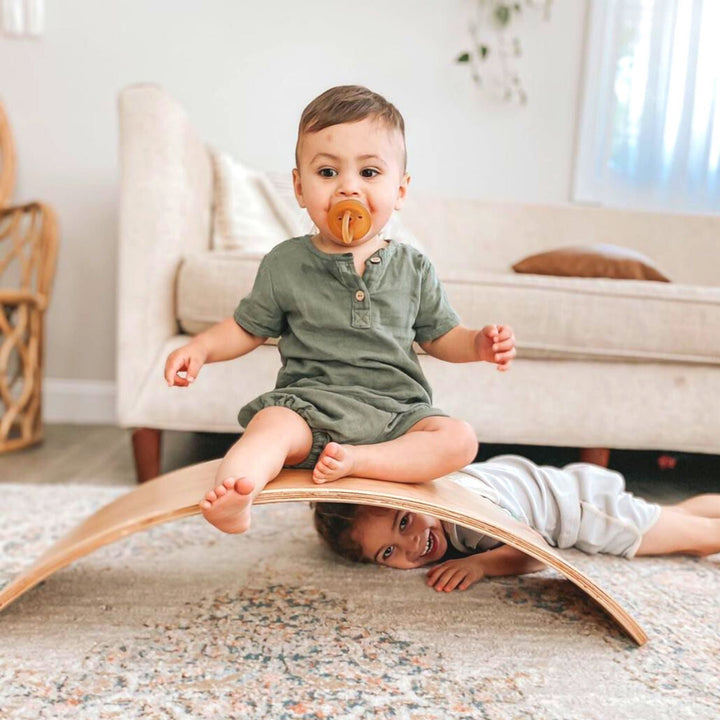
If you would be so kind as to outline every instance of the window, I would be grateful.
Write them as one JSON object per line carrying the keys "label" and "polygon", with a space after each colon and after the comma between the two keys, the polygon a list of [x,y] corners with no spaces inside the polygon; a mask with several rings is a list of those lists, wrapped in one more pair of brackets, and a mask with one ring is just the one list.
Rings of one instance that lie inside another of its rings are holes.
{"label": "window", "polygon": [[575,201],[687,212],[720,212],[720,44],[716,35],[720,26],[720,0],[590,0],[584,94],[579,131],[573,197]]}

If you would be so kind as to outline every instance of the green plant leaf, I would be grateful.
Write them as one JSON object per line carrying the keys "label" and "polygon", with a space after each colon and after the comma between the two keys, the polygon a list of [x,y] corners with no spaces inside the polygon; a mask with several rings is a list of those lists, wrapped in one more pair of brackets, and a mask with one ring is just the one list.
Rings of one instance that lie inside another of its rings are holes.
{"label": "green plant leaf", "polygon": [[502,26],[507,25],[510,19],[510,8],[505,5],[498,5],[495,10],[495,17],[498,23]]}
{"label": "green plant leaf", "polygon": [[469,52],[463,52],[457,57],[456,62],[461,63],[466,63],[470,61],[471,56]]}

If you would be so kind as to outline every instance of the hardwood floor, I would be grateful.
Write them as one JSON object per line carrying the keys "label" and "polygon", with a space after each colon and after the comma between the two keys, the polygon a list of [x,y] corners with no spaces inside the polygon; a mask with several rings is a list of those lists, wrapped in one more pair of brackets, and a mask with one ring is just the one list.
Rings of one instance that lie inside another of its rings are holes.
{"label": "hardwood floor", "polygon": [[[136,485],[131,439],[131,431],[113,426],[56,424],[45,426],[45,440],[33,447],[0,456],[0,482],[59,483],[109,485]],[[162,470],[166,472],[194,463],[221,457],[236,438],[226,435],[167,431],[163,433]]]}
{"label": "hardwood floor", "polygon": [[[49,424],[45,426],[45,440],[39,445],[0,456],[0,482],[93,484],[136,486],[130,430],[104,425]],[[690,495],[706,492],[720,492],[720,456],[693,454],[675,454],[677,465],[672,471],[658,468],[658,452],[612,451],[610,467],[626,475],[628,489],[647,499],[667,503],[675,502]],[[164,431],[162,447],[162,473],[195,463],[221,457],[237,439],[237,435]],[[570,448],[543,448],[528,446],[504,446],[482,445],[477,460],[483,460],[497,454],[515,453],[527,456],[538,464],[564,465],[578,460],[578,451]]]}

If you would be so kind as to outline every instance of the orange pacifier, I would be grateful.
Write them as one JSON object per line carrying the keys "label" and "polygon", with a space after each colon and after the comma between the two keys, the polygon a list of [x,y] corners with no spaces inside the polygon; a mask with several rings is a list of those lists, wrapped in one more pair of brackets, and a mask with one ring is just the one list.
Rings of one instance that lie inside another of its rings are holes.
{"label": "orange pacifier", "polygon": [[348,246],[355,240],[359,240],[369,232],[372,223],[369,210],[360,202],[356,200],[348,199],[339,202],[332,206],[328,214],[328,226],[333,235]]}

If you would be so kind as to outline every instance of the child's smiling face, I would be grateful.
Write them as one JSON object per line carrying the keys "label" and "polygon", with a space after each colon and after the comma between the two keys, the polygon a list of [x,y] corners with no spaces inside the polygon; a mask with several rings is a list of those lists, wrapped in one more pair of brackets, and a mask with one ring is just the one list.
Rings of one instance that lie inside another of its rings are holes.
{"label": "child's smiling face", "polygon": [[354,241],[350,247],[356,247],[374,239],[390,218],[393,210],[399,210],[402,205],[410,178],[404,171],[405,149],[401,132],[391,128],[373,116],[360,121],[333,125],[316,132],[305,132],[300,139],[298,157],[299,167],[293,170],[295,194],[301,207],[305,207],[325,242],[347,248],[341,240],[334,237],[328,228],[327,217],[329,209],[340,200],[357,199],[369,209],[372,219],[371,229],[363,238]]}
{"label": "child's smiling face", "polygon": [[447,537],[440,521],[435,517],[407,511],[382,508],[373,508],[360,514],[354,522],[351,537],[362,546],[364,555],[372,561],[395,568],[406,569],[417,568],[439,561],[446,553],[448,546]]}

